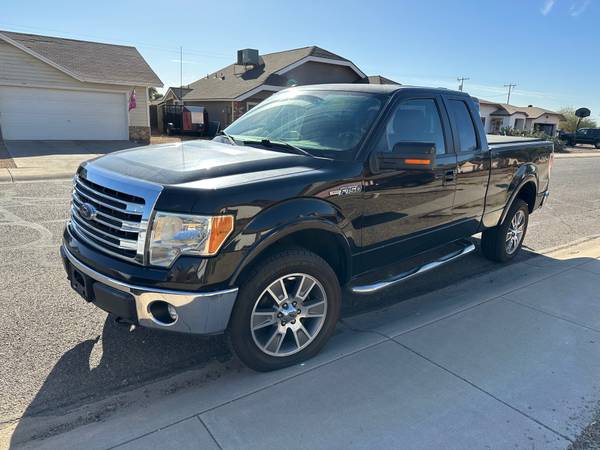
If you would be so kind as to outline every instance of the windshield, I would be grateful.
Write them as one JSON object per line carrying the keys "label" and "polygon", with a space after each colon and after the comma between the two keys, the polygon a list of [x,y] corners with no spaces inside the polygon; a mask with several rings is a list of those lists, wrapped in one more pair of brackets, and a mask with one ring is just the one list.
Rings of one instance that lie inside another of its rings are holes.
{"label": "windshield", "polygon": [[298,89],[291,89],[272,96],[250,111],[225,129],[225,132],[237,141],[250,141],[259,142],[263,140],[274,142],[285,142],[307,151],[313,155],[334,158],[348,158],[352,156],[376,118],[386,98],[381,95],[358,92],[306,90]]}

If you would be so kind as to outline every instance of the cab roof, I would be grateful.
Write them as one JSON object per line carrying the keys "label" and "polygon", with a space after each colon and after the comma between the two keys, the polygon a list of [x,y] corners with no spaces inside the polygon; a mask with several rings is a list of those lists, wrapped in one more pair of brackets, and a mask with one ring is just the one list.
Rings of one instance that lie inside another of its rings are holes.
{"label": "cab roof", "polygon": [[288,89],[307,90],[324,90],[341,91],[360,92],[384,94],[392,94],[399,91],[411,91],[425,93],[451,94],[454,95],[468,96],[467,93],[444,88],[438,88],[402,85],[382,84],[337,83],[333,84],[320,84],[297,86]]}

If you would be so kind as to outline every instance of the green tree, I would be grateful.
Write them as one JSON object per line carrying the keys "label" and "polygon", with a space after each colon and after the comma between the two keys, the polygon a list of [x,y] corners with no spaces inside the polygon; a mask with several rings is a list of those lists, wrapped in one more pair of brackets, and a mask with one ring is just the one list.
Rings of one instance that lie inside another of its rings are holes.
{"label": "green tree", "polygon": [[[560,122],[559,127],[562,131],[572,132],[576,131],[579,118],[575,114],[576,109],[572,107],[565,107],[558,112],[565,117],[565,120]],[[579,128],[596,128],[597,126],[596,121],[588,117],[587,118],[583,118],[579,124]]]}
{"label": "green tree", "polygon": [[159,99],[163,97],[163,94],[159,93],[155,87],[150,87],[148,93],[149,91],[149,96],[150,100],[155,100]]}

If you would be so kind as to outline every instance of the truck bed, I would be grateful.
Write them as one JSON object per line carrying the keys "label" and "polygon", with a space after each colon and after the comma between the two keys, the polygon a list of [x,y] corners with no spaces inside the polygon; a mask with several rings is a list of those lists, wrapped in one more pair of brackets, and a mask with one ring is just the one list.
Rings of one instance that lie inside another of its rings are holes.
{"label": "truck bed", "polygon": [[524,143],[544,141],[540,138],[521,137],[519,136],[513,136],[495,135],[488,134],[486,137],[489,145],[491,146],[503,144],[520,143]]}

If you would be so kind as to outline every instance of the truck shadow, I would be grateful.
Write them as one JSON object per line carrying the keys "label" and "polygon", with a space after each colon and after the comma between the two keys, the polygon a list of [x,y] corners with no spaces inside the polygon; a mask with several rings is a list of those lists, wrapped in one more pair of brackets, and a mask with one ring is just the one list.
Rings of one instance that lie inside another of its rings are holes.
{"label": "truck shadow", "polygon": [[[199,367],[214,358],[228,358],[230,354],[222,336],[201,337],[170,333],[139,328],[132,332],[125,326],[116,323],[113,316],[106,317],[101,336],[81,342],[63,354],[52,369],[34,398],[24,412],[11,437],[11,448],[32,439],[38,439],[62,431],[62,427],[57,425],[62,415],[79,406],[102,399],[109,395],[120,393],[191,367]],[[97,417],[86,417],[83,422],[97,420]]]}
{"label": "truck shadow", "polygon": [[[109,395],[120,393],[192,367],[196,368],[216,358],[225,360],[231,357],[225,339],[221,336],[206,338],[175,334],[139,328],[132,333],[122,325],[115,324],[113,317],[107,316],[101,336],[81,342],[62,355],[25,411],[11,437],[11,448],[21,443],[59,433],[66,429],[64,424],[60,424],[61,416],[76,407],[99,400]],[[384,308],[483,273],[489,273],[506,266],[489,262],[477,252],[431,272],[433,275],[412,279],[382,294],[360,297],[344,294],[343,318]],[[524,248],[514,264],[541,255]],[[588,257],[577,260],[560,261],[547,258],[554,263],[568,266],[594,260]],[[83,423],[102,418],[88,417]]]}

